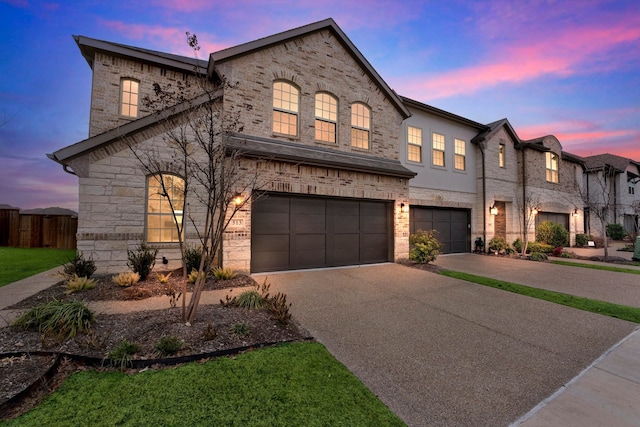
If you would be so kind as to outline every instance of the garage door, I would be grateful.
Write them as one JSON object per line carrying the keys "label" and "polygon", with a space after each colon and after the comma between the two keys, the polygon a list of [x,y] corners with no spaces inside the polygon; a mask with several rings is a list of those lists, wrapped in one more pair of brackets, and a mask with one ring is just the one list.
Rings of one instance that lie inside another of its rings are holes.
{"label": "garage door", "polygon": [[462,253],[471,251],[470,210],[464,209],[452,209],[411,206],[410,211],[410,232],[414,233],[418,230],[436,230],[438,239],[441,243],[440,253]]}
{"label": "garage door", "polygon": [[392,260],[392,203],[384,202],[269,194],[253,203],[252,211],[251,272],[277,271],[386,262]]}

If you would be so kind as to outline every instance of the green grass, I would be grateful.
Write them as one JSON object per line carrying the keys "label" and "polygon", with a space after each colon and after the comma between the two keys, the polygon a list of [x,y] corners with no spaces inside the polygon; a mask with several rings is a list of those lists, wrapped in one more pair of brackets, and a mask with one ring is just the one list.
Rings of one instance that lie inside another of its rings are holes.
{"label": "green grass", "polygon": [[564,261],[555,260],[550,263],[555,264],[569,266],[585,268],[615,272],[619,272],[631,274],[636,274],[640,275],[640,270],[625,268],[621,267],[609,266],[593,264],[580,263],[576,262]]}
{"label": "green grass", "polygon": [[291,344],[249,352],[233,358],[220,358],[202,364],[192,363],[181,367],[129,375],[119,372],[106,372],[86,371],[77,373],[68,378],[58,391],[47,397],[41,405],[19,418],[5,423],[0,422],[1,426],[71,426],[90,425],[109,426],[114,425],[212,426],[216,425],[233,426],[400,426],[405,425],[319,343]]}
{"label": "green grass", "polygon": [[567,294],[556,292],[489,278],[461,272],[446,270],[442,270],[440,274],[450,277],[475,283],[520,294],[591,312],[626,320],[640,324],[640,308],[621,305]]}
{"label": "green grass", "polygon": [[66,263],[73,259],[76,253],[76,250],[69,250],[38,248],[18,248],[0,247],[0,287]]}

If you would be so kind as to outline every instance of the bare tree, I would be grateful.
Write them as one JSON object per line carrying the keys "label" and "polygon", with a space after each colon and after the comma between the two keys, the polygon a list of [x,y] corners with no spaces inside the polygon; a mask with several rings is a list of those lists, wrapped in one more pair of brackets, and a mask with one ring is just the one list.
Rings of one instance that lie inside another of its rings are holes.
{"label": "bare tree", "polygon": [[535,221],[540,202],[538,197],[532,194],[525,195],[516,197],[516,207],[518,212],[520,232],[523,241],[521,255],[525,256],[529,241],[529,231],[532,225]]}

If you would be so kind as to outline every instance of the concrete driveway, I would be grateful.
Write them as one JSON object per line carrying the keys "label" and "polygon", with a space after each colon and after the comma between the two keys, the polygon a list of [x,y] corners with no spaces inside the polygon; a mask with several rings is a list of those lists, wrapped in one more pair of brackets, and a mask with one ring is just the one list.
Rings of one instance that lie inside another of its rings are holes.
{"label": "concrete driveway", "polygon": [[[339,360],[364,382],[385,404],[411,426],[458,425],[506,425],[516,420],[563,385],[636,327],[633,323],[594,314],[394,264],[374,266],[274,274],[267,276],[273,292],[284,291],[292,303],[292,312],[298,321]],[[471,257],[472,262],[484,262],[482,256]],[[262,282],[261,274],[255,279]]]}

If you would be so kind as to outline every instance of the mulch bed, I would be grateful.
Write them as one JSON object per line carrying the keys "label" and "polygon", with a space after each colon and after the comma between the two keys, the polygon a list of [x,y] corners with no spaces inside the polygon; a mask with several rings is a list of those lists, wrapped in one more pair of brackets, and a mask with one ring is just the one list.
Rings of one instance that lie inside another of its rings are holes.
{"label": "mulch bed", "polygon": [[[111,283],[109,276],[98,278],[98,285],[93,289],[66,295],[63,281],[14,305],[11,309],[27,309],[54,299],[62,300],[105,301],[140,300],[154,296],[167,296],[167,309],[111,315],[98,314],[90,332],[65,340],[31,331],[26,331],[13,327],[0,328],[0,418],[13,418],[36,406],[43,398],[61,384],[66,375],[83,368],[82,363],[64,360],[53,375],[17,402],[8,401],[42,377],[51,365],[56,354],[66,354],[83,357],[107,360],[108,354],[124,340],[137,344],[141,349],[132,358],[153,362],[161,357],[155,347],[162,337],[174,336],[183,341],[184,346],[171,357],[183,357],[207,355],[218,352],[227,352],[275,343],[308,339],[308,334],[294,320],[285,325],[278,323],[267,310],[252,310],[235,307],[226,307],[220,304],[200,305],[194,323],[188,326],[181,320],[181,303],[176,300],[178,307],[169,307],[171,295],[177,296],[184,286],[179,272],[174,272],[167,284],[161,284],[154,273],[145,281],[128,288],[123,288]],[[250,277],[242,275],[230,280],[209,279],[204,290],[246,287],[248,291],[258,284]],[[246,336],[238,334],[238,325],[244,325],[249,332]]]}

